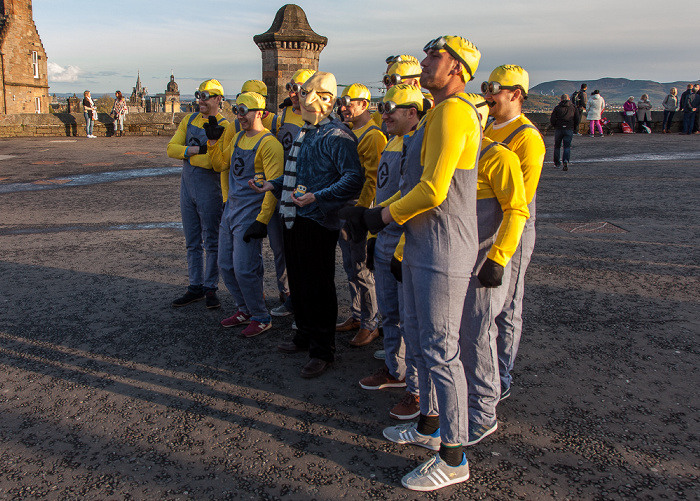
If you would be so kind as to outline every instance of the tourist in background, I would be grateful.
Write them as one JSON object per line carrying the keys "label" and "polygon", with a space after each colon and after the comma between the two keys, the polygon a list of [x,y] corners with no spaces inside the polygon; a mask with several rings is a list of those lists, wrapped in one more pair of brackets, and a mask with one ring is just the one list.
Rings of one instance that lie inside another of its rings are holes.
{"label": "tourist in background", "polygon": [[[576,91],[572,94],[571,101],[576,108],[578,109],[580,118],[580,129],[585,130],[586,125],[586,121],[585,117],[587,106],[588,99],[587,92],[587,83],[581,83],[580,90]],[[577,136],[582,136],[581,130],[577,129],[575,132]]]}
{"label": "tourist in background", "polygon": [[670,89],[670,93],[667,95],[662,104],[664,109],[664,116],[662,124],[662,133],[670,133],[671,124],[675,113],[678,109],[678,105],[677,88],[674,87]]}
{"label": "tourist in background", "polygon": [[623,107],[624,120],[630,127],[633,134],[635,131],[635,119],[637,108],[637,106],[634,101],[634,96],[630,96],[624,104]]}
{"label": "tourist in background", "polygon": [[123,136],[124,120],[125,116],[128,112],[126,101],[120,90],[115,91],[115,99],[113,107],[112,114],[114,118],[114,135],[117,135],[117,128],[119,128],[119,136]]}
{"label": "tourist in background", "polygon": [[651,132],[651,110],[652,106],[648,99],[648,94],[642,94],[640,100],[637,104],[637,117],[640,127],[643,132]]}
{"label": "tourist in background", "polygon": [[562,158],[563,164],[563,170],[568,170],[568,165],[570,161],[570,156],[571,144],[574,132],[578,130],[580,117],[579,109],[569,99],[568,94],[562,94],[560,103],[554,109],[550,117],[550,123],[555,129],[554,164],[555,169],[560,167],[560,153],[562,142],[564,149]]}
{"label": "tourist in background", "polygon": [[88,138],[97,138],[93,134],[94,121],[97,117],[97,113],[96,106],[93,100],[92,100],[90,91],[86,90],[84,93],[83,106],[84,110],[84,114],[86,125],[85,124],[86,133]]}
{"label": "tourist in background", "polygon": [[588,101],[587,110],[587,118],[589,121],[589,134],[592,138],[594,135],[594,130],[596,127],[601,137],[603,136],[603,130],[600,122],[605,105],[605,101],[600,94],[599,90],[595,89]]}
{"label": "tourist in background", "polygon": [[700,107],[700,85],[695,83],[693,87],[692,107],[695,109],[694,114],[694,121],[692,131],[695,134],[699,133],[700,127],[700,113],[697,113],[697,108]]}
{"label": "tourist in background", "polygon": [[679,105],[682,112],[683,110],[683,128],[681,134],[691,134],[693,128],[695,117],[695,109],[692,105],[695,95],[691,84],[689,84],[687,89],[681,96]]}

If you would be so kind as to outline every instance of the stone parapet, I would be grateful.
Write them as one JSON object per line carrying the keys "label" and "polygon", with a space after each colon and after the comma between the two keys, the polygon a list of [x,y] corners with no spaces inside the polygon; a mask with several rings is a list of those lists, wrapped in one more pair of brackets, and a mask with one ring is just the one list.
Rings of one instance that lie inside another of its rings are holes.
{"label": "stone parapet", "polygon": [[[0,137],[64,136],[85,136],[85,121],[82,113],[57,113],[55,114],[20,114],[0,115]],[[126,116],[124,127],[126,134],[140,136],[153,136],[158,135],[173,136],[180,122],[188,113],[179,112],[173,115],[169,113],[134,113]],[[100,113],[94,125],[93,133],[98,136],[109,136],[113,134],[113,120],[108,114]],[[550,113],[526,113],[526,115],[538,128],[545,135],[553,135],[554,131],[549,122]],[[622,114],[618,112],[603,113],[611,122],[609,126],[614,133],[620,133],[620,124],[623,120]],[[652,131],[660,133],[663,117],[663,112],[652,112]],[[682,124],[682,112],[677,112],[674,117],[671,128],[671,132],[680,132]],[[221,112],[229,120],[235,119],[229,108]]]}

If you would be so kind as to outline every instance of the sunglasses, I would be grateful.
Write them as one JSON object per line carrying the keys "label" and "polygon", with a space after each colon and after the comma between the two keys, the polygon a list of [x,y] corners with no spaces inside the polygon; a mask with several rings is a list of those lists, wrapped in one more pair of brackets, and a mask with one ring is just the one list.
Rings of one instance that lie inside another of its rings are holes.
{"label": "sunglasses", "polygon": [[239,104],[241,105],[236,105],[232,106],[232,112],[237,115],[242,116],[247,114],[251,111],[264,111],[263,109],[257,108],[249,108],[244,104]]}
{"label": "sunglasses", "polygon": [[446,50],[449,54],[463,65],[466,69],[469,74],[471,81],[474,77],[472,71],[470,67],[462,57],[453,49],[447,44],[447,40],[442,36],[437,38],[430,41],[424,46],[423,51],[427,53],[430,50]]}
{"label": "sunglasses", "polygon": [[301,89],[301,85],[298,83],[295,82],[291,83],[287,83],[285,87],[288,92],[298,93]]}
{"label": "sunglasses", "polygon": [[418,78],[422,75],[418,74],[410,75],[400,75],[395,73],[390,75],[386,74],[383,78],[383,82],[385,86],[396,85],[402,83],[403,80],[411,78]]}
{"label": "sunglasses", "polygon": [[338,107],[349,107],[351,102],[354,101],[363,101],[367,99],[363,98],[351,98],[348,95],[337,98],[336,103]]}
{"label": "sunglasses", "polygon": [[401,108],[406,109],[411,108],[415,108],[417,109],[415,105],[411,104],[403,105],[399,105],[392,101],[386,102],[378,102],[377,109],[380,114],[390,114],[394,113],[397,109]]}
{"label": "sunglasses", "polygon": [[385,61],[387,65],[392,64],[396,62],[401,62],[406,60],[400,55],[393,55],[388,57],[387,57]]}
{"label": "sunglasses", "polygon": [[486,81],[481,83],[481,92],[485,94],[487,92],[492,95],[497,95],[502,89],[509,90],[515,90],[521,88],[520,86],[506,86],[502,85],[498,82],[495,81],[487,82]]}
{"label": "sunglasses", "polygon": [[194,95],[197,100],[201,100],[205,101],[212,97],[214,97],[218,95],[219,94],[213,94],[208,91],[196,91]]}

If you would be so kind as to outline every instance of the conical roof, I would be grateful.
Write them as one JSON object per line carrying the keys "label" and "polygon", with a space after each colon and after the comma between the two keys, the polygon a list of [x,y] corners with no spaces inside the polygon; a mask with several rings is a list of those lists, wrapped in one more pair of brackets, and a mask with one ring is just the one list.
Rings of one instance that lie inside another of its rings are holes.
{"label": "conical roof", "polygon": [[302,41],[326,45],[328,40],[326,37],[319,35],[313,31],[309,24],[305,13],[302,8],[294,4],[286,4],[279,9],[271,26],[265,33],[253,36],[253,39],[256,44],[274,41]]}

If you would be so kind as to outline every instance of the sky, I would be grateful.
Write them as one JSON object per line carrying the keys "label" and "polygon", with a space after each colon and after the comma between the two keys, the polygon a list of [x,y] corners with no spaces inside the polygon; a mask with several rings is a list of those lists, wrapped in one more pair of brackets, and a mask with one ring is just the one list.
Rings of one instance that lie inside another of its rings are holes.
{"label": "sky", "polygon": [[[330,40],[320,56],[320,70],[334,73],[339,83],[365,82],[372,90],[379,89],[387,55],[410,54],[422,59],[422,46],[439,35],[461,35],[475,44],[483,55],[474,79],[465,89],[475,93],[494,67],[507,63],[521,65],[529,72],[531,87],[549,80],[587,81],[605,77],[651,80],[659,82],[694,81],[700,78],[697,47],[691,42],[700,18],[700,2],[685,0],[669,4],[655,0],[602,0],[555,2],[551,0],[496,0],[466,1],[462,0],[379,2],[375,0],[299,0],[313,30]],[[200,82],[212,77],[220,80],[228,96],[236,94],[245,80],[262,78],[261,53],[251,38],[268,30],[282,2],[266,0],[208,0],[202,3],[180,0],[33,0],[34,19],[48,57],[50,93],[81,92],[89,88],[94,96],[113,93],[118,89],[128,96],[136,84],[137,71],[151,95],[164,92],[172,71],[182,94],[192,94]]]}

